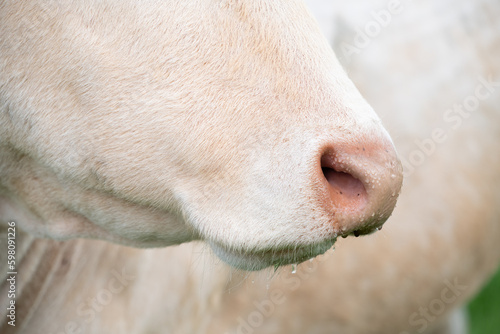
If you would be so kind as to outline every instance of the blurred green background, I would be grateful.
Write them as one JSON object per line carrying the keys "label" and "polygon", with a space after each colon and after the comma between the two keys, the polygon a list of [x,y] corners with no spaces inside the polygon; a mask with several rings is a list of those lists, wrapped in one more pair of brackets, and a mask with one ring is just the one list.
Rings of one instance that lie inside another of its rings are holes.
{"label": "blurred green background", "polygon": [[483,289],[480,294],[473,299],[468,305],[470,326],[470,334],[496,334],[500,333],[500,269],[487,285]]}

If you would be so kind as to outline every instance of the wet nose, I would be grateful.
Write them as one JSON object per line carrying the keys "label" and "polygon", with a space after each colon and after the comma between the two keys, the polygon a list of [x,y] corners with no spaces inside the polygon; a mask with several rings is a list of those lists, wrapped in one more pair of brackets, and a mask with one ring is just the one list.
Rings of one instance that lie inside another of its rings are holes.
{"label": "wet nose", "polygon": [[340,236],[369,234],[379,229],[392,213],[402,185],[402,167],[392,143],[389,138],[382,138],[376,141],[359,139],[351,143],[332,143],[325,146],[319,160],[316,175],[320,180],[324,196],[324,208],[333,217],[334,231]]}

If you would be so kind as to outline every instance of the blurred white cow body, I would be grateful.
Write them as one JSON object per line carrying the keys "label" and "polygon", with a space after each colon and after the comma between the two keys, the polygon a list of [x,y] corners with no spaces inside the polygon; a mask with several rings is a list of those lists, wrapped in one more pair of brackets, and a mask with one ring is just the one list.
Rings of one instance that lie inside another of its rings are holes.
{"label": "blurred white cow body", "polygon": [[[335,251],[299,265],[296,274],[289,267],[252,274],[237,272],[214,259],[204,244],[195,242],[161,249],[137,249],[94,240],[57,241],[37,238],[18,232],[18,328],[2,323],[2,333],[259,333],[458,333],[448,321],[448,315],[478,291],[500,262],[500,174],[500,157],[497,146],[500,141],[500,68],[495,56],[500,53],[498,16],[500,8],[494,1],[483,0],[472,3],[465,1],[426,1],[401,3],[385,27],[380,23],[380,32],[365,40],[357,34],[382,10],[389,10],[389,1],[308,1],[312,9],[320,8],[320,24],[326,24],[325,33],[347,72],[382,119],[392,136],[405,168],[405,186],[392,217],[382,231],[364,238],[339,240]],[[1,299],[7,294],[3,287]]]}

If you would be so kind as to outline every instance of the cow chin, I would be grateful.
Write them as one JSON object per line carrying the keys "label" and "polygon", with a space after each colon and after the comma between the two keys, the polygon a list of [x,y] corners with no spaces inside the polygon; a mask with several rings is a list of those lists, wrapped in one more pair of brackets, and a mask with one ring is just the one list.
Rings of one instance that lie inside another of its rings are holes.
{"label": "cow chin", "polygon": [[322,254],[329,250],[336,242],[336,238],[324,241],[320,243],[307,245],[297,245],[292,247],[272,248],[257,250],[252,250],[238,249],[227,247],[219,243],[213,242],[209,242],[214,253],[224,262],[235,268],[248,271],[257,271],[272,266],[276,267],[291,264],[297,264]]}

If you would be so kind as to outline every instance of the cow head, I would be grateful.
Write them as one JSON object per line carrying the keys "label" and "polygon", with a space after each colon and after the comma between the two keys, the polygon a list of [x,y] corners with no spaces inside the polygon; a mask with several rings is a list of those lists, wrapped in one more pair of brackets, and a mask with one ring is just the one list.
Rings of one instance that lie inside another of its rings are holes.
{"label": "cow head", "polygon": [[136,5],[125,2],[102,2],[91,8],[82,3],[49,7],[52,2],[8,2],[0,10],[0,219],[13,220],[34,235],[62,239],[78,237],[98,238],[139,247],[161,247],[199,239],[208,242],[219,257],[234,266],[249,269],[303,261],[328,250],[339,236],[371,233],[384,223],[394,208],[402,180],[402,170],[393,145],[381,122],[347,77],[307,9],[297,1],[188,1]]}

